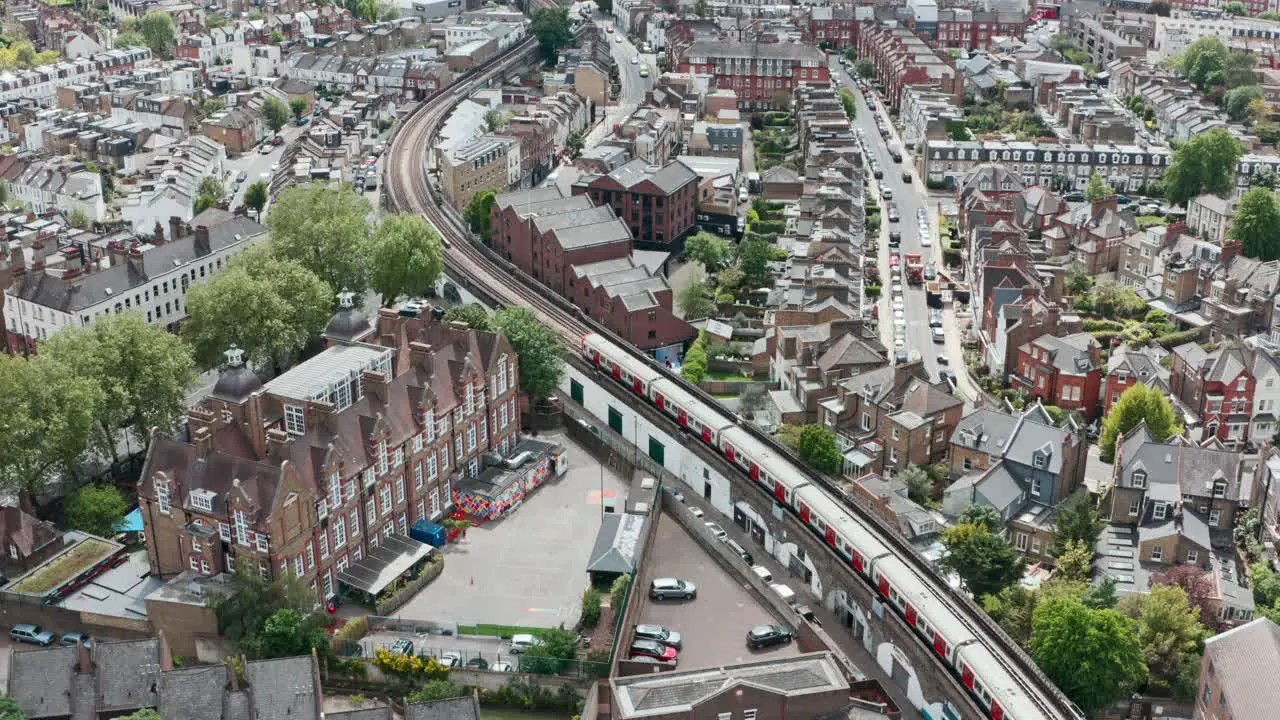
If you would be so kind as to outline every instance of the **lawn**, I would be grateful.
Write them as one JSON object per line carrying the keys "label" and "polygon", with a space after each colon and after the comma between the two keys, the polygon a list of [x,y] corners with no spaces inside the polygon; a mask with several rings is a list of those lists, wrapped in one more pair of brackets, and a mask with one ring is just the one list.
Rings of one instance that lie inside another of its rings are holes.
{"label": "lawn", "polygon": [[42,595],[54,589],[88,569],[114,551],[112,545],[102,540],[91,538],[82,541],[42,566],[10,588],[13,592],[18,592]]}
{"label": "lawn", "polygon": [[565,720],[566,713],[552,713],[521,710],[509,708],[491,708],[481,707],[481,720]]}
{"label": "lawn", "polygon": [[458,635],[487,636],[508,639],[517,634],[531,634],[537,636],[542,634],[547,629],[506,625],[483,624],[475,625],[457,625],[457,631]]}

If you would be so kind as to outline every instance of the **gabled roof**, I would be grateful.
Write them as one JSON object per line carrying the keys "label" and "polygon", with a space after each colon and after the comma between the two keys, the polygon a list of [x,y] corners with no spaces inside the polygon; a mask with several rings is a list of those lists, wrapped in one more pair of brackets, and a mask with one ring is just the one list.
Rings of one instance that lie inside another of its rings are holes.
{"label": "gabled roof", "polygon": [[1205,662],[1210,663],[1219,686],[1226,699],[1232,718],[1261,718],[1273,716],[1280,705],[1280,684],[1275,682],[1274,668],[1280,667],[1280,626],[1268,618],[1263,617],[1205,640]]}

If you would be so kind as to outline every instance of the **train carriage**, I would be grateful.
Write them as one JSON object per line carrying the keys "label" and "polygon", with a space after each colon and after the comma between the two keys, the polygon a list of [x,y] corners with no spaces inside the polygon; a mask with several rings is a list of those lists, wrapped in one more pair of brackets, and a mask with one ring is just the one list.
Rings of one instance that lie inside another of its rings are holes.
{"label": "train carriage", "polygon": [[794,493],[796,489],[808,483],[805,472],[780,453],[758,440],[747,430],[737,425],[724,430],[720,437],[720,449],[728,459],[747,473],[750,478],[764,486],[779,501],[794,508]]}
{"label": "train carriage", "polygon": [[637,395],[648,398],[650,394],[650,384],[664,375],[647,362],[622,350],[616,345],[598,334],[592,333],[582,337],[582,356],[594,366],[609,374],[620,383],[630,388]]}
{"label": "train carriage", "polygon": [[652,403],[666,414],[675,419],[681,426],[700,438],[704,442],[713,447],[718,447],[722,431],[735,425],[735,420],[716,408],[709,406],[681,387],[679,383],[663,378],[654,380],[649,385],[648,397]]}
{"label": "train carriage", "polygon": [[869,578],[873,561],[879,557],[891,554],[889,548],[870,534],[862,523],[853,518],[847,509],[820,488],[813,485],[807,485],[796,489],[793,507],[803,520],[823,537],[827,544],[834,548],[842,559],[862,575]]}
{"label": "train carriage", "polygon": [[[989,714],[992,720],[1025,720],[1044,717],[1039,706],[1015,680],[1003,664],[999,662],[984,644],[973,642],[964,645],[957,651],[957,669],[962,682]],[[1083,714],[1073,707],[1078,717],[1083,718]]]}
{"label": "train carriage", "polygon": [[959,671],[956,662],[956,651],[966,643],[974,641],[975,635],[955,615],[952,609],[931,592],[925,590],[917,574],[896,556],[888,556],[876,562],[873,577],[878,590],[884,599],[891,604],[906,621],[949,666]]}

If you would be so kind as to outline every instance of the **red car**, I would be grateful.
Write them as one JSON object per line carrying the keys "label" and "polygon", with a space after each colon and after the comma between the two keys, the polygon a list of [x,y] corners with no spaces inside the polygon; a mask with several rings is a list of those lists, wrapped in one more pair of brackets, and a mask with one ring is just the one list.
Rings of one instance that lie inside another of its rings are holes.
{"label": "red car", "polygon": [[638,638],[633,641],[630,653],[633,657],[638,656],[650,657],[665,662],[676,662],[678,658],[678,651],[674,648],[653,640]]}

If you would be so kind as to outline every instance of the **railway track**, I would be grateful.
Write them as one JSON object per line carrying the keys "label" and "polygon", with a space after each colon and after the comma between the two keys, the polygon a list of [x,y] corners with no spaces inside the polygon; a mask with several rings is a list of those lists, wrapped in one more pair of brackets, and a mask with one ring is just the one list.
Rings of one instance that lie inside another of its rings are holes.
{"label": "railway track", "polygon": [[[391,211],[418,214],[427,218],[447,241],[446,269],[458,282],[504,306],[528,306],[545,324],[557,332],[571,351],[577,353],[581,336],[595,331],[611,338],[613,333],[589,318],[565,299],[548,291],[541,284],[473,239],[467,224],[430,179],[428,158],[435,135],[454,108],[471,93],[530,61],[537,49],[536,40],[530,37],[420,105],[401,122],[389,143],[387,155],[391,160],[384,179],[387,203]],[[844,491],[819,473],[811,472],[812,478],[879,535],[879,539],[912,564],[920,578],[978,636],[1041,709],[1044,720],[1080,720],[1084,716],[1040,670],[1019,646],[968,597],[952,589],[909,543],[877,516],[852,503]],[[621,341],[617,344],[681,383],[679,376]],[[774,447],[779,454],[794,458],[793,453],[754,428],[744,425],[755,436]],[[712,407],[720,407],[717,400],[698,388],[685,385],[687,390]],[[555,6],[554,0],[535,0],[534,6]]]}

